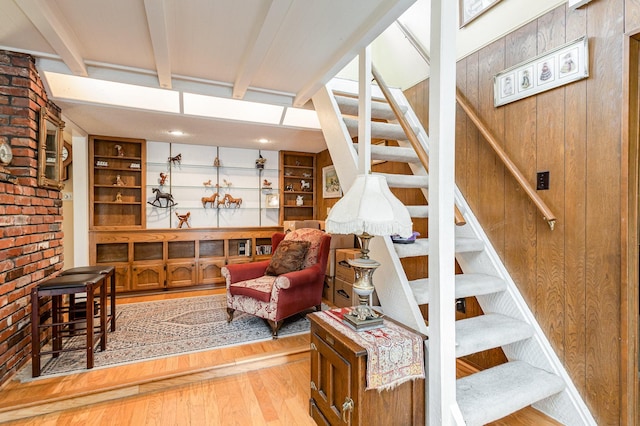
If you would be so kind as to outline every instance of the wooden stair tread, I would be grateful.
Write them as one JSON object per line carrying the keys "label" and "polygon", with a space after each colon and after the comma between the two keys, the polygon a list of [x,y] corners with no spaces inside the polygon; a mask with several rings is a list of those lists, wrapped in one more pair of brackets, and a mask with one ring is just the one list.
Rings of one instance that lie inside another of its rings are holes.
{"label": "wooden stair tread", "polygon": [[[393,244],[396,252],[400,258],[423,256],[429,256],[429,238],[418,238],[413,244]],[[455,244],[455,249],[456,253],[471,252],[481,251],[484,247],[484,243],[479,239],[464,237],[457,237]]]}
{"label": "wooden stair tread", "polygon": [[542,400],[563,390],[564,384],[561,378],[551,373],[534,367],[523,361],[512,361],[457,380],[456,386],[457,401],[467,426],[482,425],[506,416],[516,411]]}
{"label": "wooden stair tread", "polygon": [[[505,290],[507,286],[505,281],[499,277],[485,274],[473,273],[471,274],[459,274],[455,275],[455,298],[461,298],[496,293]],[[429,287],[429,278],[416,279],[409,282],[410,286],[418,304],[428,304],[430,300]]]}
{"label": "wooden stair tread", "polygon": [[496,314],[487,314],[456,321],[456,357],[460,357],[490,349],[499,347],[530,338],[534,333],[533,327],[525,322],[504,315]]}
{"label": "wooden stair tread", "polygon": [[[390,120],[395,120],[396,116],[387,102],[372,100],[371,105],[371,114],[373,119]],[[347,115],[354,116],[358,116],[358,98],[336,95],[335,98],[341,113]],[[404,106],[403,113],[408,109]]]}

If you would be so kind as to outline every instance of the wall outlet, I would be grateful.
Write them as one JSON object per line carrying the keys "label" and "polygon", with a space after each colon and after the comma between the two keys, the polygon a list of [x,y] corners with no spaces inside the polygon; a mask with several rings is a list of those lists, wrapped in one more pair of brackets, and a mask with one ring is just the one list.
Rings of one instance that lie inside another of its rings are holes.
{"label": "wall outlet", "polygon": [[62,192],[62,200],[65,201],[69,201],[73,200],[73,194],[70,192]]}
{"label": "wall outlet", "polygon": [[536,181],[537,185],[537,190],[548,190],[549,188],[549,171],[546,171],[542,172],[538,172]]}

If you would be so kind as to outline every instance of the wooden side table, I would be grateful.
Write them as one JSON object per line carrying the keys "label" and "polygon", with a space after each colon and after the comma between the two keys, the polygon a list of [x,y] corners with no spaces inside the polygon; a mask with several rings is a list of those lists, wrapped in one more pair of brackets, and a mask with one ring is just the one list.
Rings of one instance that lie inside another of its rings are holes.
{"label": "wooden side table", "polygon": [[[328,323],[312,314],[308,316],[311,322],[311,386],[310,415],[318,425],[363,425],[371,426],[378,425],[425,425],[425,379],[418,379],[402,383],[391,390],[366,390],[367,350],[337,330]],[[412,330],[424,340],[427,337]]]}

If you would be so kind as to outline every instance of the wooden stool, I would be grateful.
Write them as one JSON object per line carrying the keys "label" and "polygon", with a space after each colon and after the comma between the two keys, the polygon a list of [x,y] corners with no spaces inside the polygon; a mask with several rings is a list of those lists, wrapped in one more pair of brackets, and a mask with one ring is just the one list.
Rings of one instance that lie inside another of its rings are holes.
{"label": "wooden stool", "polygon": [[[61,273],[61,276],[80,274],[101,274],[106,276],[109,281],[110,295],[110,311],[107,320],[110,324],[110,329],[112,332],[116,330],[116,293],[115,270],[115,266],[103,265],[98,265],[96,266],[92,266],[76,267],[66,270]],[[73,307],[73,299],[74,295],[70,295],[72,299],[70,303]]]}
{"label": "wooden stool", "polygon": [[[62,352],[81,350],[86,350],[87,360],[87,369],[93,368],[94,364],[93,348],[99,338],[100,348],[103,352],[106,348],[106,291],[106,274],[75,274],[52,278],[34,287],[31,291],[32,363],[32,374],[34,378],[40,376],[41,370],[41,354],[51,354],[55,358]],[[69,308],[62,305],[62,295],[74,295],[78,293],[86,293],[87,301],[86,306],[86,342],[84,346],[62,349],[63,328],[84,320],[63,320],[63,313],[68,312]],[[48,296],[52,298],[52,324],[40,324],[39,303],[40,298]],[[94,293],[99,286],[100,292],[100,330],[97,337],[94,331]],[[42,352],[40,346],[40,330],[46,328],[52,328],[52,350]]]}

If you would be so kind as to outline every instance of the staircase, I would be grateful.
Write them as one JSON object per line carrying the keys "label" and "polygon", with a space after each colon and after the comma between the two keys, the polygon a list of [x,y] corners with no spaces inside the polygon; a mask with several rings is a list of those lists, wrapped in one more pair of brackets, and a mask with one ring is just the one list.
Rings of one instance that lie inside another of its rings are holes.
{"label": "staircase", "polygon": [[[464,274],[455,276],[455,298],[476,297],[485,315],[456,321],[456,356],[460,357],[493,348],[501,347],[509,361],[504,364],[457,380],[455,396],[466,425],[481,425],[498,419],[531,405],[553,418],[567,425],[596,424],[582,399],[518,290],[463,197],[456,187],[456,203],[467,224],[456,226],[455,256]],[[429,256],[429,238],[420,238],[413,244],[395,244],[388,237],[372,239],[370,255],[382,265],[376,272],[375,285],[384,313],[428,335],[429,331],[418,306],[430,302],[428,278],[409,281],[402,267],[401,258],[420,256]],[[357,82],[336,79],[314,96],[313,100],[331,156],[343,187],[349,188],[357,173],[357,144],[352,144],[352,137],[357,136]],[[408,163],[413,175],[385,175],[390,188],[418,188],[428,197],[428,176],[414,151],[406,141],[407,137],[400,125],[393,123],[396,118],[377,86],[372,86],[372,139],[398,140],[399,147],[371,145],[371,159]],[[423,147],[428,151],[428,137],[401,91],[394,89],[393,94]],[[428,217],[428,205],[407,206],[413,219]]]}

